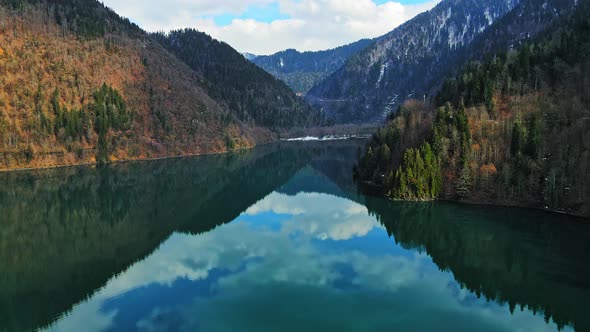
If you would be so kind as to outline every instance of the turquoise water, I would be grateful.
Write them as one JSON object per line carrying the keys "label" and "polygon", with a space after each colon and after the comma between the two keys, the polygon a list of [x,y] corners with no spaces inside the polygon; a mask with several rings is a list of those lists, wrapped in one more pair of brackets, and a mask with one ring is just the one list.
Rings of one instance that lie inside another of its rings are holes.
{"label": "turquoise water", "polygon": [[79,168],[0,175],[0,206],[3,216],[0,226],[0,331],[378,331],[589,331],[590,269],[587,258],[590,248],[590,225],[577,219],[530,210],[458,205],[450,203],[395,203],[359,194],[353,182],[351,168],[362,141],[286,143],[235,154],[116,165],[105,169]]}

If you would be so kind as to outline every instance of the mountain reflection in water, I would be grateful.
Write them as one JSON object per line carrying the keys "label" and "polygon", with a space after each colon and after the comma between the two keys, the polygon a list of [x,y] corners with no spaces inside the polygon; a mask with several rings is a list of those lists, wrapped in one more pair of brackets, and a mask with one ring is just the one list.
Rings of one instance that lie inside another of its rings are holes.
{"label": "mountain reflection in water", "polygon": [[3,217],[0,223],[0,331],[27,331],[41,328],[52,331],[378,331],[382,330],[519,331],[590,330],[585,308],[590,297],[589,269],[585,255],[589,251],[590,226],[568,217],[527,210],[438,203],[396,203],[359,194],[352,180],[351,168],[362,140],[312,143],[283,143],[234,154],[115,165],[105,169],[81,168],[1,174],[0,205]]}

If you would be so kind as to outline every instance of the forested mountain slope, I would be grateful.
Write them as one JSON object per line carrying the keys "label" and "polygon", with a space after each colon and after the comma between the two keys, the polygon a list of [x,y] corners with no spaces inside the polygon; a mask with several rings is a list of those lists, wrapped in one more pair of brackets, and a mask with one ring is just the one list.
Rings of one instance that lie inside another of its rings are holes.
{"label": "forested mountain slope", "polygon": [[580,1],[573,12],[556,22],[542,33],[543,38],[523,45],[516,50],[496,55],[483,62],[469,63],[455,79],[447,80],[436,98],[437,111],[430,110],[428,105],[422,106],[421,112],[407,110],[411,105],[403,107],[401,112],[392,118],[388,125],[374,136],[359,164],[357,175],[361,181],[380,187],[391,199],[416,200],[441,198],[542,208],[586,216],[590,216],[590,79],[590,4]]}
{"label": "forested mountain slope", "polygon": [[202,73],[207,82],[206,90],[210,96],[222,103],[226,104],[233,113],[242,121],[267,127],[281,127],[306,126],[319,123],[319,113],[315,112],[286,85],[249,61],[227,44],[213,39],[209,36],[193,29],[186,29],[169,32],[154,34],[155,39],[195,71]]}
{"label": "forested mountain slope", "polygon": [[308,100],[317,105],[338,122],[356,122],[379,121],[405,101],[412,98],[428,99],[447,76],[452,75],[469,60],[479,59],[496,50],[504,51],[513,46],[517,46],[524,40],[532,38],[575,4],[576,0],[507,0],[478,1],[472,0],[445,0],[433,9],[416,17],[393,31],[368,48],[352,58],[338,71],[312,89],[308,95]]}
{"label": "forested mountain slope", "polygon": [[203,73],[192,69],[139,28],[94,0],[0,0],[0,131],[0,169],[39,167],[161,157],[224,151],[234,148],[245,147],[270,139],[270,131],[257,126],[290,126],[306,116],[282,118],[285,113],[300,114],[307,112],[282,83],[250,86],[253,95],[270,87],[286,93],[274,95],[275,100],[288,96],[279,109],[272,105],[260,110],[273,115],[262,114],[245,116],[231,104],[232,99],[221,94]]}
{"label": "forested mountain slope", "polygon": [[302,52],[292,49],[279,52],[272,55],[255,57],[250,60],[260,67],[288,84],[296,93],[305,94],[315,85],[342,67],[349,58],[369,46],[374,40],[368,39],[364,39],[350,44],[329,50],[313,52]]}

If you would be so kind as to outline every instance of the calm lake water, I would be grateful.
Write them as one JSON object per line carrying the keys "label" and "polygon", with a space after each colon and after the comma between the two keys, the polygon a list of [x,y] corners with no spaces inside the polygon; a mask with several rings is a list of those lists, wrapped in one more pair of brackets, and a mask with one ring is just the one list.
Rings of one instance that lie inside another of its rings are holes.
{"label": "calm lake water", "polygon": [[395,203],[359,194],[352,180],[351,169],[362,141],[284,143],[229,155],[122,164],[103,169],[74,168],[26,173],[0,174],[0,331],[277,331],[590,331],[590,225],[577,219],[530,210],[460,205],[449,203]]}

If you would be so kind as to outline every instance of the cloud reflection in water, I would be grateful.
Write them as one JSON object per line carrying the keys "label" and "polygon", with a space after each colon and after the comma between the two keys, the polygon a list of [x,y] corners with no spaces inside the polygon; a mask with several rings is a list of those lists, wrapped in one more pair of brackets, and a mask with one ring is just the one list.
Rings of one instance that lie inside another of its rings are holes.
{"label": "cloud reflection in water", "polygon": [[441,272],[426,254],[404,249],[397,245],[364,206],[349,200],[326,194],[302,193],[292,196],[275,192],[248,209],[233,222],[202,235],[174,234],[151,255],[114,278],[91,298],[75,307],[71,313],[56,322],[49,331],[126,331],[133,329],[140,331],[291,331],[313,330],[330,331],[375,331],[389,329],[430,331],[439,329],[441,322],[454,331],[552,331],[557,329],[554,324],[546,324],[541,316],[526,310],[510,314],[508,306],[490,303],[459,287],[450,272]]}

